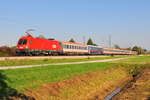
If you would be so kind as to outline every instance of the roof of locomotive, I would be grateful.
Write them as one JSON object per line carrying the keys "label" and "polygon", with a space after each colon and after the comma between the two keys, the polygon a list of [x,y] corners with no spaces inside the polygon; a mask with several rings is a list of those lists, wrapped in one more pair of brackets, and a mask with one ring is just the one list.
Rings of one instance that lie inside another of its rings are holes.
{"label": "roof of locomotive", "polygon": [[58,41],[52,38],[50,38],[46,39],[46,38],[34,37],[30,35],[26,35],[28,36],[24,36],[19,39],[40,39],[52,41]]}

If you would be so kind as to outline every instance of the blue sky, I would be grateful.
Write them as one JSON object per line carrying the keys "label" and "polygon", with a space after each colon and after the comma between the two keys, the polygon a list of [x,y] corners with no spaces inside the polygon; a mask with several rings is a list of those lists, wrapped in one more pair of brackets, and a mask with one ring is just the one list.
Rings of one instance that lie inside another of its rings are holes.
{"label": "blue sky", "polygon": [[112,44],[117,44],[123,47],[127,47],[135,45],[139,45],[147,49],[150,49],[150,44],[149,46],[150,41],[149,36],[150,38],[150,0],[0,0],[0,45],[7,45],[9,46],[16,45],[17,39],[25,34],[24,32],[28,29],[33,29],[37,30],[32,35],[38,35],[42,34],[46,37],[52,37],[60,41],[64,40],[68,40],[73,37],[77,42],[83,43],[83,37],[87,38],[91,37],[95,43],[104,46],[108,46],[108,36],[111,35],[112,37]]}

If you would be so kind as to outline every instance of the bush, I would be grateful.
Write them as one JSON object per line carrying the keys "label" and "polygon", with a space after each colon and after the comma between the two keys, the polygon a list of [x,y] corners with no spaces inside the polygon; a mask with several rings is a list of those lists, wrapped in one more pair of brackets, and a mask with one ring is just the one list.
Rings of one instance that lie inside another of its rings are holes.
{"label": "bush", "polygon": [[14,56],[15,55],[16,47],[12,47],[2,46],[0,48],[0,56]]}

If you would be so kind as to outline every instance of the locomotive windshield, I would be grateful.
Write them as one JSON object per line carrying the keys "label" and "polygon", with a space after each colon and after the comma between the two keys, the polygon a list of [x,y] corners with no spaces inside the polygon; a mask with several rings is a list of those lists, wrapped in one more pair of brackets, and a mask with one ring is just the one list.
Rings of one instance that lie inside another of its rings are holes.
{"label": "locomotive windshield", "polygon": [[18,43],[19,45],[23,45],[27,43],[27,39],[20,39]]}

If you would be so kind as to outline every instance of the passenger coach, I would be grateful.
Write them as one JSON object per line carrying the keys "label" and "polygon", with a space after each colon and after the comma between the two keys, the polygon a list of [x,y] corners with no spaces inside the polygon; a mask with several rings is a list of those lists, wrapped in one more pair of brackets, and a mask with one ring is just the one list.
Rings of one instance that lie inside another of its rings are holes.
{"label": "passenger coach", "polygon": [[84,44],[79,43],[67,42],[61,42],[63,50],[63,53],[66,54],[88,54],[88,46]]}

